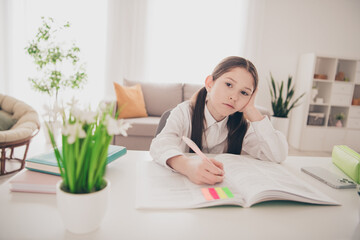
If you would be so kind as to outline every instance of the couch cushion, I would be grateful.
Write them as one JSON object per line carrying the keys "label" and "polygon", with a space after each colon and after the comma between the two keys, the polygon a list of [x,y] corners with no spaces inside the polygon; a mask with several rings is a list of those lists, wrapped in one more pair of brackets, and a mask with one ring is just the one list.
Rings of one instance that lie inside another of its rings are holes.
{"label": "couch cushion", "polygon": [[129,122],[131,125],[131,129],[130,127],[127,131],[128,136],[145,136],[154,137],[156,132],[157,127],[160,120],[160,117],[145,117],[141,118],[130,118],[126,119],[126,122]]}
{"label": "couch cushion", "polygon": [[142,87],[145,103],[146,109],[149,116],[161,116],[163,112],[169,109],[173,108],[182,102],[182,83],[173,83],[151,82],[141,82],[131,81],[124,78],[124,86],[132,86],[140,83]]}
{"label": "couch cushion", "polygon": [[118,105],[121,110],[119,115],[118,118],[127,118],[142,117],[146,117],[148,116],[146,111],[144,99],[142,91],[140,84],[137,84],[133,86],[127,87],[122,86],[114,81],[114,88],[116,93],[117,101]]}
{"label": "couch cushion", "polygon": [[188,100],[189,100],[194,93],[206,85],[198,83],[184,83],[183,88],[183,101]]}
{"label": "couch cushion", "polygon": [[0,110],[0,131],[8,130],[9,129],[16,123],[16,119],[13,119],[11,115],[5,111]]}

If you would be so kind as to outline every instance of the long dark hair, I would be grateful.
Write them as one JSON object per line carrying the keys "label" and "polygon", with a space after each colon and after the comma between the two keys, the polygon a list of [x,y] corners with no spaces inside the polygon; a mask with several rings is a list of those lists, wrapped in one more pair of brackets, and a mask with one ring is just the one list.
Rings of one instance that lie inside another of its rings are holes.
{"label": "long dark hair", "polygon": [[[235,112],[234,114],[230,115],[227,124],[228,131],[227,144],[227,148],[226,152],[234,154],[240,154],[242,149],[242,145],[245,134],[248,128],[248,124],[242,112]],[[204,86],[198,93],[195,103],[193,107],[192,122],[192,126],[191,139],[203,150],[202,137],[204,129],[204,109],[206,101],[207,92]],[[225,73],[230,71],[234,68],[240,67],[246,69],[252,76],[254,80],[254,91],[257,87],[258,83],[258,76],[257,71],[255,67],[249,60],[239,57],[235,56],[231,56],[224,59],[216,66],[212,74],[213,82]]]}

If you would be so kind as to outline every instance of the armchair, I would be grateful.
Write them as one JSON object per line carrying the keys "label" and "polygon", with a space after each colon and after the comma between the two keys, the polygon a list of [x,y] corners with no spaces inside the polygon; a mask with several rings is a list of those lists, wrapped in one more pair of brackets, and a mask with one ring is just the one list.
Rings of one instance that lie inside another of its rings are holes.
{"label": "armchair", "polygon": [[[9,174],[20,170],[24,168],[26,156],[28,151],[31,139],[39,132],[40,127],[40,123],[39,118],[37,113],[34,109],[24,102],[14,98],[6,95],[0,94],[0,111],[4,112],[12,118],[16,120],[16,123],[8,129],[0,131],[0,149],[1,153],[0,162],[0,175]],[[9,161],[14,161],[12,160],[18,161],[21,163],[19,168],[13,169],[9,171],[6,170],[6,162]],[[25,147],[25,150],[23,152],[23,157],[16,157],[14,153],[15,149],[19,147]]]}

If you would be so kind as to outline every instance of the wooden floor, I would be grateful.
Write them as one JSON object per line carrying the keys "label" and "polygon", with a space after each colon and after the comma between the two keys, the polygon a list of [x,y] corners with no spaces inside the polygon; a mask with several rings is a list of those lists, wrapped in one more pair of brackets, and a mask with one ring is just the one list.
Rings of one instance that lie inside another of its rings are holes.
{"label": "wooden floor", "polygon": [[[34,137],[30,145],[28,153],[28,157],[29,157],[48,151],[52,148],[51,147],[47,142],[45,136],[45,135],[41,130],[38,135]],[[289,150],[289,156],[310,156],[327,157],[331,157],[331,152],[319,152],[299,151],[294,148],[290,147]],[[20,164],[17,162],[6,162],[7,170],[17,167]],[[15,174],[16,173],[8,175],[2,176],[0,176],[0,185],[8,179]]]}

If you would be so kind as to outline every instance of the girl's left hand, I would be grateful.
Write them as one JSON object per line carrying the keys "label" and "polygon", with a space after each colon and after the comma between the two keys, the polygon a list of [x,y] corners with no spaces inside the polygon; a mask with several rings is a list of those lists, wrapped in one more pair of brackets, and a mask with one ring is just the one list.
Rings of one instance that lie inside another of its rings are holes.
{"label": "girl's left hand", "polygon": [[263,119],[264,117],[258,110],[255,106],[255,99],[258,91],[258,87],[252,94],[249,101],[244,107],[242,110],[243,114],[244,114],[245,118],[252,122],[255,121],[259,121]]}

